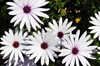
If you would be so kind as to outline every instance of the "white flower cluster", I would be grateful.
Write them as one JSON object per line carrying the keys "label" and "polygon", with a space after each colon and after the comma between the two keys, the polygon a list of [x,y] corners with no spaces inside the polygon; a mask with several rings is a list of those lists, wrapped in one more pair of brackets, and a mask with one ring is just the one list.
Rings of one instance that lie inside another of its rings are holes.
{"label": "white flower cluster", "polygon": [[[10,65],[17,66],[37,66],[36,64],[40,59],[40,62],[42,66],[45,64],[48,66],[49,65],[49,61],[56,62],[55,59],[61,56],[65,56],[65,57],[62,61],[62,63],[65,63],[65,66],[72,66],[77,65],[75,66],[80,66],[80,61],[83,66],[91,66],[87,59],[85,58],[93,59],[97,59],[91,54],[96,52],[93,51],[98,47],[99,50],[100,48],[100,47],[96,46],[89,46],[92,44],[93,40],[94,39],[90,40],[89,41],[90,35],[87,35],[87,31],[85,31],[80,37],[80,30],[77,31],[76,34],[72,34],[72,31],[76,28],[75,26],[73,27],[71,26],[73,22],[72,21],[68,23],[68,19],[66,18],[64,22],[63,21],[62,17],[59,18],[59,22],[58,23],[54,20],[53,19],[53,23],[49,22],[50,29],[49,27],[45,27],[45,29],[41,29],[41,31],[33,32],[31,30],[31,25],[35,31],[36,30],[38,29],[36,27],[40,28],[42,27],[38,24],[40,23],[43,24],[43,23],[38,16],[42,17],[49,18],[49,16],[43,12],[50,10],[49,8],[40,8],[40,7],[45,5],[49,3],[48,1],[44,0],[12,0],[15,2],[7,2],[6,4],[10,6],[8,9],[13,10],[9,12],[9,15],[16,15],[11,19],[11,23],[15,22],[14,23],[14,27],[18,24],[20,23],[20,32],[16,26],[15,31],[14,31],[10,29],[9,28],[9,32],[6,32],[5,30],[5,35],[0,39],[2,40],[0,43],[2,46],[0,49],[1,50],[2,50],[1,54],[3,55],[3,59],[9,59],[5,62],[6,64],[6,66],[12,66]],[[89,33],[96,33],[94,37],[95,39],[98,35],[100,41],[100,30],[99,32],[100,24],[100,11],[98,16],[96,13],[95,15],[97,19],[96,19],[93,17],[90,18],[93,20],[89,22],[93,24],[96,25],[88,28],[90,29],[94,29]],[[28,30],[28,32],[24,32],[24,25],[25,23]],[[32,32],[32,35],[28,35],[29,32]],[[57,53],[58,52],[61,54],[57,55]],[[97,53],[100,54],[100,52]]]}

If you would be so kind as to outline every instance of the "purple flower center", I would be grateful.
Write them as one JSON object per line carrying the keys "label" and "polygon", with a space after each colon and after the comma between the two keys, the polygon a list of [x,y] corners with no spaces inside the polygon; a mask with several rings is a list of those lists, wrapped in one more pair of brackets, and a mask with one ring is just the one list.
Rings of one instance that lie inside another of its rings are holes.
{"label": "purple flower center", "polygon": [[45,42],[44,41],[41,45],[41,48],[45,50],[46,49],[48,48],[48,44]]}
{"label": "purple flower center", "polygon": [[23,9],[24,13],[29,13],[31,10],[32,9],[28,6],[25,6]]}
{"label": "purple flower center", "polygon": [[79,51],[78,48],[74,47],[72,50],[72,52],[74,55],[78,54]]}
{"label": "purple flower center", "polygon": [[59,31],[57,36],[60,38],[62,38],[64,35],[64,33],[60,31]]}
{"label": "purple flower center", "polygon": [[19,42],[18,41],[14,41],[13,43],[13,47],[16,48],[20,47],[19,46]]}

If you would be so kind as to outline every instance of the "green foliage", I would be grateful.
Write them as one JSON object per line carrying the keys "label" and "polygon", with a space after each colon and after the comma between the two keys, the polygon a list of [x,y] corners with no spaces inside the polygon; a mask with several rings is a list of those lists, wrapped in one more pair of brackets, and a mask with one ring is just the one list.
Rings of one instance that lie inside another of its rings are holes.
{"label": "green foliage", "polygon": [[[88,31],[88,33],[89,35],[90,30],[88,30],[88,27],[92,25],[89,23],[90,19],[90,16],[93,16],[94,18],[94,14],[98,12],[99,10],[100,12],[100,0],[48,0],[49,2],[49,4],[43,7],[48,8],[49,8],[51,9],[47,12],[46,12],[50,17],[49,19],[43,18],[40,19],[44,22],[44,25],[41,25],[43,29],[46,25],[46,27],[50,27],[48,26],[48,22],[52,22],[53,18],[54,19],[57,21],[58,21],[60,17],[64,17],[63,18],[64,21],[66,17],[67,19],[68,17],[69,21],[73,21],[73,26],[75,26],[78,28],[72,33],[76,33],[76,30],[80,29],[81,31],[81,35],[84,31]],[[0,38],[4,33],[4,31],[8,31],[9,28],[13,28],[13,24],[10,23],[11,17],[13,16],[8,15],[9,10],[8,12],[7,7],[8,7],[5,3],[9,1],[9,0],[4,0],[0,0],[0,6],[1,4],[0,9]],[[100,66],[100,61],[98,59],[94,60],[90,60],[89,58],[89,61],[91,65],[92,66]],[[66,66],[62,64],[61,61],[63,58],[62,56],[61,60],[56,60],[56,62],[54,63],[51,62],[49,66],[58,66],[56,65],[61,66]],[[94,40],[94,41],[92,45],[96,45],[100,46],[98,39],[99,38],[95,39]],[[77,18],[81,18],[81,19],[77,24],[75,20]],[[100,55],[96,54],[93,55],[97,57],[95,58],[99,58],[100,56]],[[1,66],[4,66],[1,64],[5,61],[3,59],[0,63]],[[93,34],[90,39],[90,40],[93,39]],[[2,56],[0,54],[0,60]],[[12,0],[10,0],[10,1],[14,1]]]}

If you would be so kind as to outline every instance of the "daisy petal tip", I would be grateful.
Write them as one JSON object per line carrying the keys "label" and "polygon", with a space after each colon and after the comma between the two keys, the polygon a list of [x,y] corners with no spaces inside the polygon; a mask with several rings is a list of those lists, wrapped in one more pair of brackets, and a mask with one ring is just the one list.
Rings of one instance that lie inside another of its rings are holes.
{"label": "daisy petal tip", "polygon": [[59,54],[58,56],[61,57],[63,55]]}
{"label": "daisy petal tip", "polygon": [[100,50],[100,47],[97,48]]}
{"label": "daisy petal tip", "polygon": [[64,62],[66,61],[62,61],[62,64],[66,63]]}
{"label": "daisy petal tip", "polygon": [[100,52],[96,52],[99,54],[100,54]]}
{"label": "daisy petal tip", "polygon": [[55,62],[54,58],[53,57],[53,62]]}
{"label": "daisy petal tip", "polygon": [[49,18],[49,16],[45,17],[48,18]]}

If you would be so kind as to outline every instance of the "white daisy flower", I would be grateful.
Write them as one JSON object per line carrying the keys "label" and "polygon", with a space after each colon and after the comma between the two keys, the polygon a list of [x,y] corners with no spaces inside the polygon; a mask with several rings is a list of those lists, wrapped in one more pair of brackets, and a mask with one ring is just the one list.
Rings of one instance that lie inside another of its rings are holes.
{"label": "white daisy flower", "polygon": [[[57,37],[61,39],[62,38],[63,39],[67,35],[74,30],[76,27],[71,27],[72,24],[72,21],[68,23],[68,19],[65,19],[65,21],[64,22],[62,21],[62,17],[60,17],[60,19],[59,19],[59,26],[55,20],[53,20],[53,24],[49,22],[49,25],[54,31],[57,34]],[[49,28],[46,28],[46,30],[51,30]],[[71,28],[70,27],[71,27]]]}
{"label": "white daisy flower", "polygon": [[89,21],[90,23],[94,25],[95,26],[91,26],[88,28],[93,30],[89,33],[95,33],[94,38],[95,38],[99,37],[99,41],[100,39],[100,30],[99,32],[100,26],[100,12],[98,12],[98,14],[95,13],[96,18],[92,17],[90,17],[92,21]]}
{"label": "white daisy flower", "polygon": [[63,44],[66,48],[65,50],[65,48],[59,51],[62,53],[58,55],[61,56],[67,56],[63,59],[62,63],[66,63],[65,66],[69,66],[67,65],[74,66],[76,61],[76,66],[80,66],[79,63],[79,59],[80,61],[81,62],[83,66],[91,66],[89,62],[88,62],[86,58],[93,59],[97,59],[92,55],[90,54],[92,54],[94,49],[98,47],[96,46],[90,46],[88,45],[92,44],[93,40],[88,41],[90,37],[90,35],[86,36],[87,32],[84,32],[80,38],[79,39],[80,31],[78,30],[74,38],[71,33],[70,36],[65,38],[66,40]]}
{"label": "white daisy flower", "polygon": [[[100,51],[96,53],[100,54]],[[100,49],[100,47],[98,47],[99,51]],[[99,59],[100,61],[100,58]]]}
{"label": "white daisy flower", "polygon": [[[23,39],[25,39],[25,37],[27,36],[27,32],[24,33],[23,35],[22,34],[23,33],[22,30],[18,33],[18,29],[17,28],[15,29],[15,33],[13,34],[13,31],[11,29],[9,29],[9,33],[5,31],[5,35],[3,35],[3,38],[1,38],[2,41],[0,42],[2,45],[6,45],[0,48],[0,50],[3,50],[1,53],[1,54],[4,54],[3,59],[8,58],[9,57],[9,66],[11,63],[12,60],[15,60],[15,63],[14,63],[16,65],[18,63],[18,59],[20,58],[22,62],[24,62],[24,59],[22,54],[22,50],[24,47],[22,44],[25,43]],[[5,36],[6,35],[6,36]]]}
{"label": "white daisy flower", "polygon": [[[61,39],[60,40],[59,45],[57,45],[58,49],[62,44],[62,42],[67,35],[69,35],[69,33],[73,31],[76,27],[74,26],[75,27],[71,27],[72,23],[72,21],[68,23],[68,19],[65,19],[64,23],[62,20],[62,16],[61,18],[60,16],[59,23],[58,25],[57,23],[54,19],[53,22],[53,24],[49,22],[49,26],[51,27],[54,32],[54,34],[57,34],[57,38]],[[49,28],[45,28],[47,31],[52,29]],[[73,36],[74,36],[74,35],[73,34]]]}
{"label": "white daisy flower", "polygon": [[[33,60],[29,60],[29,57],[25,55],[22,57],[24,57],[24,61],[23,63],[20,59],[16,66],[37,66],[34,62]],[[12,65],[14,64],[15,65],[14,61],[15,63],[15,60],[12,60],[10,63],[10,65],[9,64],[9,60],[8,60],[5,62],[6,66],[11,66]]]}
{"label": "white daisy flower", "polygon": [[42,22],[37,16],[48,18],[50,17],[46,14],[42,12],[50,10],[47,8],[40,8],[40,7],[45,5],[49,3],[48,1],[42,0],[12,0],[15,2],[8,2],[5,4],[12,6],[7,9],[10,9],[14,11],[10,11],[9,14],[10,15],[16,15],[11,19],[11,23],[15,22],[14,26],[15,26],[20,22],[21,22],[20,27],[21,30],[26,22],[26,26],[29,32],[30,32],[30,23],[35,30],[36,30],[36,26],[40,28],[40,24],[39,26],[38,22],[42,24],[44,24]]}
{"label": "white daisy flower", "polygon": [[52,31],[48,31],[47,34],[43,29],[41,34],[39,30],[37,35],[35,32],[33,32],[34,36],[35,37],[31,36],[28,36],[30,40],[31,41],[25,41],[29,44],[33,44],[29,47],[27,47],[27,49],[31,49],[27,52],[26,53],[26,54],[30,54],[32,55],[28,58],[31,59],[35,58],[34,61],[36,64],[37,62],[41,57],[41,64],[42,66],[45,62],[47,66],[48,64],[49,66],[49,57],[54,63],[55,61],[54,57],[57,57],[56,53],[53,51],[57,51],[58,53],[59,49],[54,46],[57,45],[57,41],[60,39],[55,39],[56,37],[56,33],[54,36]]}
{"label": "white daisy flower", "polygon": [[24,54],[24,59],[25,61],[24,62],[20,61],[17,66],[37,66],[34,62],[33,60],[29,60],[29,57],[25,55]]}

